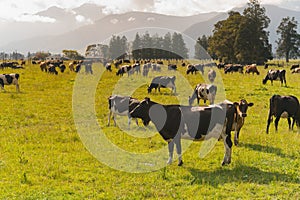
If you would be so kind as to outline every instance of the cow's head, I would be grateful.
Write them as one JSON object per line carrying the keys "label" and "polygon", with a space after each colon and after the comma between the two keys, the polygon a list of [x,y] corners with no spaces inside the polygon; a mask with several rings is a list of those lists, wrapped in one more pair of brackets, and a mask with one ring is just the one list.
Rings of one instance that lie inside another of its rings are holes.
{"label": "cow's head", "polygon": [[234,102],[235,108],[236,106],[237,114],[242,118],[248,117],[247,116],[247,111],[248,107],[251,107],[255,104],[251,103],[248,103],[245,99],[241,99],[240,102]]}
{"label": "cow's head", "polygon": [[131,117],[135,118],[139,118],[142,119],[144,125],[147,126],[151,120],[149,114],[150,107],[151,107],[153,103],[149,100],[151,99],[147,97],[137,105],[130,113]]}

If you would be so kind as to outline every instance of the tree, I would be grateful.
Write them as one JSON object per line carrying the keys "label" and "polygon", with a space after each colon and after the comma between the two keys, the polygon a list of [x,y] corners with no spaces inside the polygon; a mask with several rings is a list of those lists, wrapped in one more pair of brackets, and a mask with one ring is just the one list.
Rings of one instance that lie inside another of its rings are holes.
{"label": "tree", "polygon": [[120,59],[125,58],[126,53],[127,55],[128,47],[127,38],[125,36],[121,36],[123,37],[113,35],[109,43],[109,49],[110,57],[113,59]]}
{"label": "tree", "polygon": [[261,64],[272,58],[271,43],[270,45],[268,39],[269,33],[265,29],[269,26],[270,20],[266,15],[266,11],[265,8],[260,6],[259,0],[249,0],[248,7],[244,9],[243,14],[244,18],[240,23],[239,29],[237,31],[237,36],[234,45],[235,56],[238,62],[246,64],[255,63]]}
{"label": "tree", "polygon": [[85,58],[81,55],[75,50],[63,50],[62,52],[64,55],[66,57],[73,60],[81,60]]}
{"label": "tree", "polygon": [[210,57],[207,52],[208,48],[208,37],[206,35],[202,35],[204,36],[198,38],[195,45],[195,56],[193,56],[197,59],[209,59]]}
{"label": "tree", "polygon": [[172,36],[172,42],[171,46],[172,48],[173,58],[181,59],[184,58],[188,58],[188,50],[181,34],[179,33],[174,32]]}
{"label": "tree", "polygon": [[38,51],[40,52],[36,52],[34,58],[34,59],[39,60],[45,60],[46,58],[47,57],[51,55],[49,52]]}
{"label": "tree", "polygon": [[132,44],[132,53],[133,59],[141,59],[142,57],[141,58],[142,50],[142,43],[141,38],[137,32],[134,40]]}
{"label": "tree", "polygon": [[297,22],[293,16],[291,20],[289,17],[286,17],[281,20],[280,26],[279,24],[277,31],[277,34],[281,36],[280,37],[276,42],[278,44],[276,52],[279,57],[285,56],[286,62],[289,62],[289,58],[295,58],[300,55],[299,49],[300,45],[300,36],[297,32]]}
{"label": "tree", "polygon": [[235,56],[234,45],[237,35],[237,31],[239,30],[240,22],[243,20],[244,16],[243,16],[238,12],[236,12],[232,11],[228,13],[229,17],[225,20],[220,21],[215,24],[215,27],[213,31],[213,35],[208,42],[209,44],[208,51],[210,55],[215,54],[218,59],[222,62],[226,62],[231,63],[237,62],[237,60]]}

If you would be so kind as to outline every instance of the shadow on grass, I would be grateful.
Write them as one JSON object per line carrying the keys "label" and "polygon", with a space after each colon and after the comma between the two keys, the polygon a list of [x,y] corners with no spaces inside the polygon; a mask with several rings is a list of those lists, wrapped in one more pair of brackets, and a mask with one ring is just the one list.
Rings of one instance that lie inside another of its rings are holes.
{"label": "shadow on grass", "polygon": [[241,165],[231,169],[227,169],[223,167],[215,171],[209,172],[196,169],[189,169],[190,173],[194,177],[190,183],[191,185],[196,184],[208,184],[214,187],[222,186],[227,183],[238,182],[242,182],[260,184],[269,184],[274,181],[284,182],[291,183],[295,183],[300,184],[300,178],[290,175],[277,172],[271,172],[263,171],[256,167],[253,167]]}
{"label": "shadow on grass", "polygon": [[253,144],[245,143],[247,144],[242,144],[239,146],[254,150],[255,151],[257,151],[267,153],[271,153],[281,157],[284,158],[297,159],[293,156],[291,156],[283,153],[282,150],[282,149],[274,147],[269,146],[265,146],[258,144]]}

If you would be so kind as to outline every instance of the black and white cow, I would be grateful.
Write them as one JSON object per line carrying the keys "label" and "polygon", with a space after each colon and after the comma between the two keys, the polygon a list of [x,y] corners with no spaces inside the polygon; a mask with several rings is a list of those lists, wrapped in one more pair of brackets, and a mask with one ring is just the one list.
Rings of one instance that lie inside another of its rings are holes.
{"label": "black and white cow", "polygon": [[20,75],[16,73],[13,73],[9,74],[0,74],[0,85],[3,91],[4,90],[5,92],[4,85],[9,85],[13,84],[16,85],[16,91],[19,92],[19,85],[18,81],[20,77]]}
{"label": "black and white cow", "polygon": [[202,100],[203,98],[205,104],[208,99],[210,103],[210,104],[214,104],[214,102],[216,95],[217,90],[217,86],[211,84],[199,83],[201,84],[197,84],[193,92],[192,96],[188,99],[190,107],[192,105],[195,99],[197,99],[198,106],[201,98]]}
{"label": "black and white cow", "polygon": [[280,80],[281,84],[281,86],[282,86],[284,82],[286,87],[286,70],[282,69],[284,70],[278,70],[270,69],[267,74],[265,78],[263,80],[263,84],[266,84],[269,79],[271,81],[271,85],[273,85],[273,81],[276,80]]}
{"label": "black and white cow", "polygon": [[178,167],[183,164],[181,152],[181,139],[201,140],[211,138],[219,139],[220,134],[224,141],[225,153],[222,165],[229,164],[231,161],[231,150],[232,146],[231,135],[231,128],[233,123],[234,111],[235,109],[229,105],[227,110],[223,107],[219,106],[203,107],[198,107],[174,105],[162,105],[152,101],[148,98],[146,98],[137,105],[130,114],[132,117],[141,118],[145,126],[147,126],[151,120],[163,139],[168,142],[169,154],[168,164],[172,163],[174,147],[175,143],[178,156]]}
{"label": "black and white cow", "polygon": [[[114,124],[115,127],[116,125],[115,115],[126,116],[128,116],[128,128],[130,128],[131,117],[130,112],[131,111],[139,104],[139,101],[137,99],[127,96],[115,95],[113,95],[108,98],[109,110],[108,122],[107,126],[110,126],[110,122],[111,116],[113,116]],[[136,120],[136,124],[138,124],[137,118]]]}
{"label": "black and white cow", "polygon": [[207,75],[208,75],[208,80],[212,83],[213,83],[216,77],[216,71],[212,69],[210,69]]}
{"label": "black and white cow", "polygon": [[195,75],[197,71],[200,71],[202,74],[203,76],[204,72],[204,65],[200,64],[194,64],[196,65],[189,64],[187,67],[186,74],[190,74],[188,73],[194,74],[195,72]]}
{"label": "black and white cow", "polygon": [[175,83],[176,77],[174,76],[168,77],[170,76],[159,76],[154,78],[153,78],[151,83],[148,88],[148,93],[152,93],[151,92],[154,87],[156,92],[157,88],[160,93],[160,88],[170,88],[173,90],[170,92],[176,93],[176,88]]}
{"label": "black and white cow", "polygon": [[[288,120],[289,129],[293,128],[295,121],[297,126],[299,129],[300,121],[300,113],[299,102],[297,98],[297,97],[289,95],[287,96],[273,95],[270,99],[270,105],[268,118],[267,123],[266,133],[270,132],[269,131],[269,126],[270,124],[273,120],[273,115],[276,119],[275,120],[275,129],[277,132],[278,128],[278,123],[281,117],[283,118],[287,118]],[[291,126],[291,122],[290,118],[293,117],[293,122]]]}
{"label": "black and white cow", "polygon": [[235,132],[234,137],[234,144],[237,145],[238,145],[239,141],[239,135],[240,131],[244,124],[245,120],[246,116],[247,118],[247,113],[248,107],[251,107],[255,104],[251,103],[248,103],[245,99],[241,99],[239,102],[235,102],[233,103],[229,101],[226,101],[226,103],[234,106],[236,110],[235,112],[233,125],[231,130]]}
{"label": "black and white cow", "polygon": [[129,77],[130,73],[131,69],[132,71],[132,66],[130,65],[124,65],[123,67],[122,65],[116,73],[117,76],[123,76],[124,73],[127,73]]}

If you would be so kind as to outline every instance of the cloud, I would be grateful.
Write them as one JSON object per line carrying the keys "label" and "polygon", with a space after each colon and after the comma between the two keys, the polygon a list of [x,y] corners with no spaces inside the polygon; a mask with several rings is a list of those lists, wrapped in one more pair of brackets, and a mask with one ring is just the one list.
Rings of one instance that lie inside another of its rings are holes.
{"label": "cloud", "polygon": [[76,17],[75,18],[78,23],[91,24],[94,22],[89,18],[87,18],[81,15],[76,15]]}
{"label": "cloud", "polygon": [[54,23],[56,20],[53,18],[47,17],[36,15],[26,14],[24,14],[20,16],[15,19],[16,21],[23,22],[39,22],[50,23]]}

